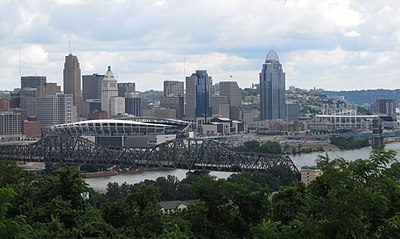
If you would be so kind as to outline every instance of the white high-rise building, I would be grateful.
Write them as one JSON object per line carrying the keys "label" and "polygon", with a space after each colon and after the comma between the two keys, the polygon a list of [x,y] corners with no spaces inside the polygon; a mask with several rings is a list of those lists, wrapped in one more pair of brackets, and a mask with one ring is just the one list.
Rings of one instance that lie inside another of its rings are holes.
{"label": "white high-rise building", "polygon": [[110,109],[109,116],[114,116],[120,114],[124,114],[125,112],[125,98],[123,97],[114,97],[110,98]]}
{"label": "white high-rise building", "polygon": [[102,82],[101,93],[101,110],[105,110],[106,111],[111,115],[110,102],[110,98],[118,96],[118,92],[117,81],[112,71],[111,70],[111,66],[108,66],[108,69]]}

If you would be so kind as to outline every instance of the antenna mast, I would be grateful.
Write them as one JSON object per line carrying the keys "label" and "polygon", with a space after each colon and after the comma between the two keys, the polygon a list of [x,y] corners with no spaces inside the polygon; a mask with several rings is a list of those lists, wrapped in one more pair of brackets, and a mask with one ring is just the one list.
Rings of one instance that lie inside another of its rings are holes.
{"label": "antenna mast", "polygon": [[71,45],[70,36],[70,32],[69,30],[68,41],[69,53],[72,54],[71,49]]}

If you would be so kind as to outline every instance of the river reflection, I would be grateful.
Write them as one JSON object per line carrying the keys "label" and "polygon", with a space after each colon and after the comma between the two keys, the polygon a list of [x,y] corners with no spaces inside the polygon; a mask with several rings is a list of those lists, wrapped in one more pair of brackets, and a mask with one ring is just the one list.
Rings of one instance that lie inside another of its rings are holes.
{"label": "river reflection", "polygon": [[[170,170],[158,170],[144,171],[126,174],[118,174],[114,176],[85,179],[85,180],[95,191],[105,192],[108,182],[117,182],[119,185],[125,182],[129,184],[133,184],[138,183],[145,180],[155,180],[159,177],[165,177],[168,175],[174,175],[180,180],[185,179],[187,170],[179,169],[174,169]],[[367,147],[355,150],[336,151],[332,151],[326,152],[330,158],[335,158],[342,157],[348,160],[355,160],[361,158],[368,158],[371,152],[371,147]],[[302,154],[293,156],[293,155],[290,156],[292,160],[299,169],[303,166],[312,166],[316,165],[315,161],[319,155],[325,155],[325,152],[315,152],[317,153]],[[398,153],[397,157],[400,161],[400,141],[395,143],[387,144],[386,149],[394,150]],[[211,171],[210,174],[219,178],[226,178],[233,173],[227,172]]]}

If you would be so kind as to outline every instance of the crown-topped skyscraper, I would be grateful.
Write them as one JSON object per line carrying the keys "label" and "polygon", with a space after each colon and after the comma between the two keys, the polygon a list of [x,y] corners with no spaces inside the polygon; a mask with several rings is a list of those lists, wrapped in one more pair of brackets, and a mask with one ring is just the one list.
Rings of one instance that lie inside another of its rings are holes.
{"label": "crown-topped skyscraper", "polygon": [[270,50],[263,65],[262,70],[260,74],[260,120],[269,120],[286,119],[286,109],[285,86],[285,73],[284,73],[277,54],[274,50]]}

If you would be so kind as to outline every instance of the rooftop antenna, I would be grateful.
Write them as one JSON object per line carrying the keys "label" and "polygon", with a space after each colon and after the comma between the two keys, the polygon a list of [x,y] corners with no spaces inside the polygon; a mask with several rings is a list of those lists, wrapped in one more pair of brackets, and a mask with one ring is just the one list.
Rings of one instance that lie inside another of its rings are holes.
{"label": "rooftop antenna", "polygon": [[21,74],[22,76],[21,71],[21,50],[19,50],[19,75],[21,79]]}
{"label": "rooftop antenna", "polygon": [[71,45],[70,36],[70,32],[69,30],[68,41],[69,53],[72,54],[71,49]]}
{"label": "rooftop antenna", "polygon": [[184,70],[183,68],[184,72],[183,70],[184,76],[184,80],[186,76],[185,70],[185,66],[186,60],[184,55]]}

